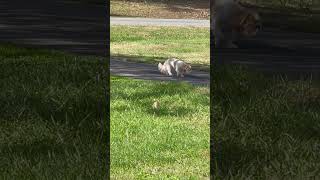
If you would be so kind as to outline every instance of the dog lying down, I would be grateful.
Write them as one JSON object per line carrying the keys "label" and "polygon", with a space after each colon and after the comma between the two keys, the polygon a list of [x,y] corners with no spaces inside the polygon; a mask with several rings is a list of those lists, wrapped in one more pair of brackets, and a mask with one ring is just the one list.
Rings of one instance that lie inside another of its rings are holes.
{"label": "dog lying down", "polygon": [[181,60],[174,58],[168,58],[163,64],[159,63],[158,66],[158,70],[159,70],[161,74],[170,75],[168,76],[173,76],[173,72],[175,72],[177,77],[184,77],[184,74],[192,72],[191,71],[191,65],[188,64]]}

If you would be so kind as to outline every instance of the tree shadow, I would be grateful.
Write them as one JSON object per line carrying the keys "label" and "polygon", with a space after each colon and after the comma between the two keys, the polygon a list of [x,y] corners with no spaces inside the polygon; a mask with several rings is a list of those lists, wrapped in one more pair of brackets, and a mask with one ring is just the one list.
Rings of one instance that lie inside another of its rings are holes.
{"label": "tree shadow", "polygon": [[63,154],[67,151],[72,150],[70,151],[75,151],[74,147],[70,145],[62,144],[58,143],[54,140],[47,139],[36,141],[34,141],[29,144],[17,144],[5,146],[2,146],[0,151],[2,152],[2,155],[9,154],[7,155],[11,157],[14,156],[22,157],[26,158],[32,162],[35,163],[39,160],[37,159],[42,156],[47,157],[49,152],[50,153],[59,154]]}
{"label": "tree shadow", "polygon": [[[257,161],[257,159],[264,159],[262,158],[266,156],[266,153],[253,147],[254,146],[245,146],[240,144],[240,143],[235,142],[231,142],[225,141],[227,142],[218,142],[214,143],[212,147],[214,152],[212,155],[213,159],[210,161],[214,161],[214,163],[216,167],[211,167],[214,169],[218,171],[220,176],[223,177],[227,177],[231,173],[235,173],[239,171],[243,172],[246,168],[251,168],[247,165],[251,165],[254,161]],[[217,176],[217,174],[212,174],[212,176]]]}
{"label": "tree shadow", "polygon": [[[68,61],[59,60],[64,56],[60,55],[42,54],[45,56],[40,59],[46,59],[46,62],[37,61],[41,53],[36,57],[34,61],[30,61],[30,57],[25,61],[18,62],[14,67],[11,63],[5,63],[3,68],[7,69],[5,76],[10,76],[14,82],[8,87],[4,89],[4,92],[15,91],[9,95],[1,97],[4,99],[0,103],[4,108],[3,112],[7,112],[7,116],[13,116],[13,118],[17,118],[10,109],[24,109],[23,113],[30,113],[41,119],[50,123],[53,121],[64,124],[68,121],[68,127],[77,129],[81,126],[86,126],[84,129],[93,134],[96,132],[97,126],[89,120],[97,120],[97,115],[101,113],[104,109],[98,109],[98,104],[104,104],[105,106],[106,101],[102,101],[104,92],[102,85],[95,81],[95,77],[100,70],[101,66],[96,60],[92,59],[89,61],[78,58],[76,61],[72,60],[67,56]],[[15,50],[20,54],[25,54],[29,51],[24,50]]]}
{"label": "tree shadow", "polygon": [[[240,171],[242,175],[250,174],[250,166],[256,166],[253,168],[256,173],[262,172],[264,167],[271,161],[275,159],[282,163],[283,161],[283,144],[286,143],[298,149],[301,141],[305,143],[313,139],[319,140],[319,117],[313,115],[318,113],[320,108],[318,92],[314,98],[303,98],[307,93],[301,84],[296,84],[292,87],[287,79],[274,79],[250,73],[245,69],[239,68],[239,66],[234,66],[231,68],[226,66],[224,70],[219,69],[214,71],[216,75],[212,78],[214,86],[212,86],[213,92],[211,108],[216,107],[211,118],[211,128],[215,134],[211,133],[211,139],[212,157],[214,157],[214,165],[220,176],[225,177],[236,174]],[[294,158],[295,155],[289,153],[288,158]],[[243,109],[252,108],[252,110],[243,112]],[[294,153],[303,154],[299,149]],[[286,134],[290,138],[282,137]],[[286,142],[287,139],[295,141]],[[222,128],[217,128],[220,124]]]}

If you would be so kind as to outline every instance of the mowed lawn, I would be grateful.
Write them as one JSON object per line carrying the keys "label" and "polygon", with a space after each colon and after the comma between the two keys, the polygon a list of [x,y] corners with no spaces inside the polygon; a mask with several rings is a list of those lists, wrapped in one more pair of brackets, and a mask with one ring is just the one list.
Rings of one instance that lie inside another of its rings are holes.
{"label": "mowed lawn", "polygon": [[211,124],[213,145],[213,179],[320,179],[320,82],[319,80],[302,80],[292,81],[282,76],[275,76],[272,78],[265,77],[258,73],[250,72],[245,68],[236,66],[221,68],[215,67],[215,71],[212,77],[212,93],[211,97],[212,119]]}
{"label": "mowed lawn", "polygon": [[[100,58],[94,57],[76,56],[59,52],[43,50],[20,48],[4,44],[0,48],[1,64],[0,84],[2,88],[0,94],[1,115],[0,134],[0,179],[78,179],[107,179],[107,169],[106,164],[108,129],[106,122],[104,87],[105,80],[101,73],[103,66]],[[111,77],[111,92],[111,177],[116,178],[136,178],[149,176],[162,178],[173,177],[209,177],[209,91],[207,87],[195,87],[185,84],[166,83],[135,80],[117,77]],[[160,108],[155,111],[151,108],[153,99],[157,99],[160,103]]]}
{"label": "mowed lawn", "polygon": [[176,27],[161,27],[127,26],[111,26],[110,44],[111,48],[111,56],[127,57],[127,59],[152,63],[158,62],[170,57],[175,57],[183,59],[195,65],[203,65],[209,67],[210,61],[210,35],[209,28]]}
{"label": "mowed lawn", "polygon": [[[129,78],[111,77],[111,84],[111,179],[209,179],[209,162],[210,164],[209,149],[209,87],[199,87],[184,83],[178,83],[154,81],[134,80]],[[153,101],[158,101],[160,105],[158,109],[152,109]]]}
{"label": "mowed lawn", "polygon": [[[106,159],[107,151],[107,132],[105,108],[106,104],[103,87],[104,79],[101,72],[102,67],[99,58],[75,56],[62,53],[43,50],[19,48],[7,45],[0,45],[0,52],[0,115],[0,179],[107,179]],[[97,74],[100,74],[100,80],[97,82]]]}

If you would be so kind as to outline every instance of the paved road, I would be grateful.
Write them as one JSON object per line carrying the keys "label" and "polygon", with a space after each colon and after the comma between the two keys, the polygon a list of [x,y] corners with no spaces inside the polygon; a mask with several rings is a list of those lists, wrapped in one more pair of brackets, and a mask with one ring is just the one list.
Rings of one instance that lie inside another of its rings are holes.
{"label": "paved road", "polygon": [[184,19],[164,19],[144,18],[139,18],[119,17],[110,17],[110,24],[113,25],[131,25],[138,26],[136,25],[143,26],[181,26],[200,27],[210,27],[210,21],[208,20],[204,20]]}

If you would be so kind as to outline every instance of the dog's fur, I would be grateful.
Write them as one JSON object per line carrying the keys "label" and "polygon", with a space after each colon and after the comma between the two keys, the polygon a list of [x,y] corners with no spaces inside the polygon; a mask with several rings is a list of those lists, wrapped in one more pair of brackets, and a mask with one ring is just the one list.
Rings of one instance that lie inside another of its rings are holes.
{"label": "dog's fur", "polygon": [[259,14],[255,11],[244,7],[239,3],[239,0],[215,0],[215,4],[214,4],[212,9],[214,9],[215,13],[214,17],[212,21],[212,25],[215,38],[215,47],[220,48],[237,48],[233,41],[237,41],[241,37],[250,37],[255,36],[257,32],[261,29],[261,22]]}
{"label": "dog's fur", "polygon": [[163,74],[165,74],[171,76],[173,75],[172,72],[175,72],[178,78],[179,77],[184,77],[184,74],[192,72],[191,71],[191,65],[188,64],[181,60],[174,58],[168,58],[163,64],[159,63],[158,66],[158,70]]}

